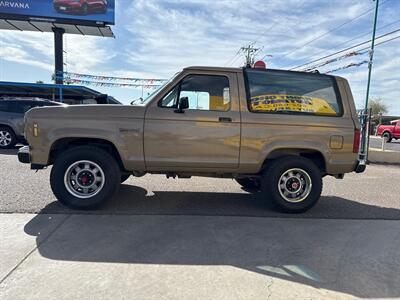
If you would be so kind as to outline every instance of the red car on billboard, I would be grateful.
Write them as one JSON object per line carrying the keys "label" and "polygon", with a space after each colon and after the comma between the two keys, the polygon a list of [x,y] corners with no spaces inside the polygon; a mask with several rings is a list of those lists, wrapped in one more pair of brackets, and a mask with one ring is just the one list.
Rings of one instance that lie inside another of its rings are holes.
{"label": "red car on billboard", "polygon": [[93,13],[103,13],[103,14],[107,12],[107,0],[53,0],[54,7],[58,13],[75,14],[85,15]]}

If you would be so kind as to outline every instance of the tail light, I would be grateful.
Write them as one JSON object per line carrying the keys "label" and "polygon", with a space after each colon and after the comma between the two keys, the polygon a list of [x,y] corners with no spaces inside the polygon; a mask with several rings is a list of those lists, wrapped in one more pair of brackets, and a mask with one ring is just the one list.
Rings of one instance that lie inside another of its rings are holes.
{"label": "tail light", "polygon": [[361,133],[359,129],[355,129],[354,132],[353,150],[353,153],[359,153],[360,144],[361,138]]}

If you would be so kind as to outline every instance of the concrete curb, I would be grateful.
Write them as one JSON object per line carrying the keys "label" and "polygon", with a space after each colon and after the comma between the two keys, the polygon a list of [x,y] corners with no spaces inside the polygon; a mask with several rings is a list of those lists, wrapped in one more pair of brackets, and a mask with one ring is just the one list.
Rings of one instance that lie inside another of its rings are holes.
{"label": "concrete curb", "polygon": [[383,151],[381,149],[373,148],[369,148],[368,160],[373,163],[382,163],[400,165],[400,152],[398,151],[387,150]]}

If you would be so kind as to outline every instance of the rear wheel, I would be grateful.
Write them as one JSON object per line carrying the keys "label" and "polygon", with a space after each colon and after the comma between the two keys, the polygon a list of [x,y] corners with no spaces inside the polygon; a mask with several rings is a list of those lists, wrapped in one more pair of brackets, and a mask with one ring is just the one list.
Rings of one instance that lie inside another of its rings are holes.
{"label": "rear wheel", "polygon": [[14,131],[10,128],[5,126],[1,126],[0,129],[0,149],[6,149],[13,148],[16,144],[17,142],[16,137]]}
{"label": "rear wheel", "polygon": [[75,209],[93,209],[98,207],[111,197],[117,190],[120,184],[121,173],[118,164],[112,156],[107,152],[99,148],[87,146],[82,146],[67,150],[57,158],[51,171],[50,180],[52,191],[60,202],[69,207]]}
{"label": "rear wheel", "polygon": [[237,178],[235,179],[243,188],[253,190],[259,190],[261,187],[260,180],[254,178],[250,178],[251,177],[247,178]]}
{"label": "rear wheel", "polygon": [[288,213],[300,213],[306,211],[314,206],[319,199],[322,191],[322,177],[319,168],[311,161],[302,157],[290,156],[275,160],[264,174],[261,181],[262,190],[264,194],[272,203],[277,209]]}
{"label": "rear wheel", "polygon": [[386,139],[386,142],[390,143],[392,141],[392,137],[390,133],[391,132],[385,132],[382,134],[382,138]]}

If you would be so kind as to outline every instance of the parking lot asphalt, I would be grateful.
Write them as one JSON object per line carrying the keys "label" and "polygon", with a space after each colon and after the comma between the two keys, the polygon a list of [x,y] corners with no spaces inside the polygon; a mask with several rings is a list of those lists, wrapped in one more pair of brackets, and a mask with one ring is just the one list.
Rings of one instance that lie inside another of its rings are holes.
{"label": "parking lot asphalt", "polygon": [[191,179],[174,180],[157,175],[148,175],[141,178],[130,178],[104,208],[94,212],[73,211],[56,202],[49,185],[49,169],[36,172],[17,161],[16,150],[0,151],[0,300],[33,299],[43,300],[58,299],[242,299],[319,299],[400,298],[400,262],[398,254],[400,244],[400,200],[397,181],[400,175],[400,166],[370,165],[364,174],[347,174],[343,180],[325,177],[323,194],[317,206],[305,213],[297,215],[281,214],[270,209],[262,195],[245,191],[233,180],[195,177]]}
{"label": "parking lot asphalt", "polygon": [[[376,148],[381,149],[383,139],[380,137],[375,136],[371,136],[370,139],[370,147],[372,148]],[[385,148],[386,150],[399,151],[400,151],[400,140],[397,140],[393,139],[390,143],[386,143]]]}
{"label": "parking lot asphalt", "polygon": [[368,166],[366,172],[362,174],[347,174],[343,180],[339,180],[329,177],[324,178],[324,185],[323,194],[318,204],[308,212],[298,215],[289,215],[276,212],[271,209],[262,195],[246,192],[234,181],[230,179],[219,179],[195,177],[191,179],[168,179],[160,175],[147,175],[141,178],[131,177],[126,183],[122,184],[118,193],[100,210],[90,212],[73,211],[63,206],[57,202],[51,191],[49,183],[49,169],[37,172],[30,170],[30,166],[18,163],[15,150],[0,150],[0,213],[33,213],[70,214],[75,213],[90,214],[170,215],[239,216],[267,217],[364,219],[377,219],[400,220],[400,199],[397,179],[400,175],[400,166],[372,165]]}

